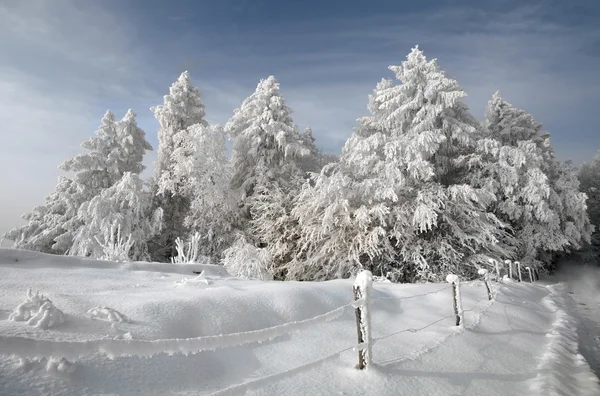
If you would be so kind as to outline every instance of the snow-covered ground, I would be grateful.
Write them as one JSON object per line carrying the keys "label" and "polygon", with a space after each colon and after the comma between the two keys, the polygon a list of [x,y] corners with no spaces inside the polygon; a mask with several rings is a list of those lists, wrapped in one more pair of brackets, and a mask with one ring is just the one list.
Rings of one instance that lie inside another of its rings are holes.
{"label": "snow-covered ground", "polygon": [[555,280],[563,282],[567,285],[569,297],[568,301],[572,310],[579,321],[579,333],[580,349],[582,353],[588,361],[592,369],[600,376],[600,267],[589,265],[581,265],[571,262],[564,262],[555,276]]}
{"label": "snow-covered ground", "polygon": [[[357,342],[355,317],[352,302],[352,279],[317,283],[247,281],[230,277],[221,267],[211,266],[140,263],[121,264],[0,249],[0,395],[207,395],[211,394],[254,395],[523,395],[600,395],[600,385],[587,363],[578,353],[577,313],[564,284],[493,283],[496,300],[490,303],[483,282],[462,283],[465,328],[455,326],[450,284],[404,285],[374,283],[372,310],[373,366],[367,371],[356,371],[357,353],[353,348]],[[205,270],[200,278],[191,271]]]}

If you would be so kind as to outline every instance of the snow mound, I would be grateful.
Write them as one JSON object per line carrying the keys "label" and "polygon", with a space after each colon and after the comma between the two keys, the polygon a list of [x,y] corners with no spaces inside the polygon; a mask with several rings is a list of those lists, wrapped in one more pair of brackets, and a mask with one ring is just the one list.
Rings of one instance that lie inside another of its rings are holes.
{"label": "snow mound", "polygon": [[52,357],[48,358],[46,357],[37,358],[20,358],[20,366],[27,371],[28,371],[34,368],[39,367],[49,372],[63,373],[67,374],[71,374],[75,371],[75,367],[73,363],[69,361],[64,357],[59,359]]}
{"label": "snow mound", "polygon": [[181,280],[179,281],[175,281],[176,286],[183,287],[190,285],[190,286],[201,285],[209,285],[209,281],[206,277],[206,275],[205,271],[202,271],[198,276],[191,278],[185,277]]}
{"label": "snow mound", "polygon": [[103,320],[106,321],[113,322],[126,323],[130,321],[125,315],[114,309],[109,307],[102,307],[98,306],[88,310],[87,315],[90,315],[91,319]]}
{"label": "snow mound", "polygon": [[53,305],[52,301],[37,291],[34,295],[31,289],[27,289],[27,299],[17,306],[14,311],[10,314],[9,319],[11,321],[27,321],[30,326],[45,329],[64,323],[65,320],[64,313]]}
{"label": "snow mound", "polygon": [[545,335],[549,340],[537,366],[537,376],[531,381],[530,390],[538,395],[567,395],[594,396],[600,394],[600,382],[583,356],[578,351],[578,341],[577,322],[575,318],[567,313],[566,301],[564,295],[565,291],[563,283],[546,287],[550,293],[544,300],[545,305],[555,312],[555,319],[552,325],[552,330]]}

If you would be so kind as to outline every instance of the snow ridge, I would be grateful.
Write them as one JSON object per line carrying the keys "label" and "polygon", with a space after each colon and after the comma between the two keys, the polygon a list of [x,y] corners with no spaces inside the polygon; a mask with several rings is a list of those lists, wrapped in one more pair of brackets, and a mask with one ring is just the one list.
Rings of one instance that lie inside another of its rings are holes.
{"label": "snow ridge", "polygon": [[546,335],[549,339],[545,352],[541,357],[537,368],[538,374],[531,382],[530,389],[535,395],[552,396],[566,395],[575,396],[594,396],[600,394],[600,382],[594,374],[584,357],[579,353],[578,344],[577,322],[575,318],[566,312],[565,285],[561,284],[547,286],[550,295],[543,300],[547,307],[555,311],[555,319],[550,332]]}

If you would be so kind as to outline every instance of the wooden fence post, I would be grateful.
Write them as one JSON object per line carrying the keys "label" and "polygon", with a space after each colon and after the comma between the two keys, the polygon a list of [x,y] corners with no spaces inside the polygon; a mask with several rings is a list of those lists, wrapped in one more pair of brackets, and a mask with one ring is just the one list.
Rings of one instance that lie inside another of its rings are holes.
{"label": "wooden fence post", "polygon": [[459,326],[463,324],[463,310],[461,297],[460,290],[460,283],[458,275],[449,274],[446,278],[447,282],[452,284],[453,296],[453,303],[454,311],[456,319],[456,326]]}
{"label": "wooden fence post", "polygon": [[530,283],[533,283],[534,282],[531,268],[528,266],[526,267],[525,267],[529,274]]}
{"label": "wooden fence post", "polygon": [[354,298],[355,302],[361,299],[365,300],[360,305],[355,308],[356,321],[358,338],[358,363],[357,368],[361,370],[365,369],[370,365],[372,352],[371,344],[370,299],[372,284],[372,272],[365,270],[360,272],[357,276],[353,286]]}
{"label": "wooden fence post", "polygon": [[491,301],[493,299],[491,290],[491,286],[489,278],[489,271],[486,269],[484,269],[483,268],[478,270],[478,274],[483,276],[484,282],[485,285],[487,290],[488,298]]}
{"label": "wooden fence post", "polygon": [[515,261],[515,263],[517,266],[518,278],[519,282],[523,282],[522,281],[521,264],[520,261]]}
{"label": "wooden fence post", "polygon": [[500,282],[500,270],[499,263],[497,260],[489,258],[490,265],[491,264],[495,266],[496,277],[496,281]]}
{"label": "wooden fence post", "polygon": [[505,260],[505,264],[508,266],[509,270],[509,277],[512,281],[513,277],[513,264],[511,260]]}

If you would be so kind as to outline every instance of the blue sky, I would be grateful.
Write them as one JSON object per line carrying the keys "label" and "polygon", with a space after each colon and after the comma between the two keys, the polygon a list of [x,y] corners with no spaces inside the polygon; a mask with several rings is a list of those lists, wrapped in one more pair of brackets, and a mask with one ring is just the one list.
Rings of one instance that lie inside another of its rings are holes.
{"label": "blue sky", "polygon": [[[0,114],[2,137],[0,145],[0,185],[9,186],[0,197],[0,233],[19,223],[19,215],[41,202],[53,188],[60,172],[56,167],[64,160],[80,152],[80,143],[93,134],[105,109],[111,109],[121,118],[129,107],[134,110],[151,143],[156,147],[156,124],[148,108],[160,103],[170,84],[186,68],[203,93],[209,122],[223,123],[263,77],[275,74],[301,128],[311,123],[318,145],[326,151],[337,152],[351,133],[357,118],[366,114],[367,96],[381,78],[393,77],[386,67],[400,63],[416,43],[423,49],[427,57],[436,58],[449,76],[457,79],[469,95],[466,101],[476,117],[482,119],[486,103],[496,89],[505,99],[533,114],[550,131],[558,157],[579,163],[590,159],[600,147],[600,138],[596,118],[600,102],[600,26],[600,3],[591,0],[557,1],[444,1],[324,0],[320,1],[180,0],[170,2],[151,0],[0,0]],[[150,167],[156,155],[152,153],[145,160]]]}

